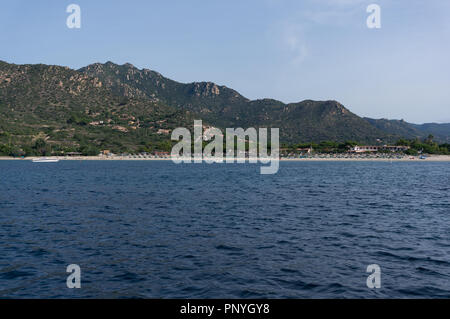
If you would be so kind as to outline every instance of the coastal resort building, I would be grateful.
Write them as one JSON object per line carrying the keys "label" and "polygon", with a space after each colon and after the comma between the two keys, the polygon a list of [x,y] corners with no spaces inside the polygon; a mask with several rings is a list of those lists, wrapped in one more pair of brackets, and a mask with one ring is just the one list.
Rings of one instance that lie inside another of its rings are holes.
{"label": "coastal resort building", "polygon": [[378,146],[361,146],[357,145],[352,148],[351,148],[350,152],[355,153],[359,153],[374,152],[378,152],[380,147]]}
{"label": "coastal resort building", "polygon": [[405,151],[409,149],[411,148],[408,146],[390,146],[386,145],[382,146],[372,146],[374,145],[368,146],[361,146],[357,145],[353,147],[352,147],[349,152],[354,153],[363,153],[384,151],[399,152]]}

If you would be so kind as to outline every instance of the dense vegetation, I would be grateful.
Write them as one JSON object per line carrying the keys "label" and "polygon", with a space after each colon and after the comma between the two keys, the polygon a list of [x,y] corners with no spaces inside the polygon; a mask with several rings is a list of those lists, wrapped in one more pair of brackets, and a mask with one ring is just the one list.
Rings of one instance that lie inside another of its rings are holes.
{"label": "dense vegetation", "polygon": [[227,127],[279,127],[281,141],[290,145],[305,141],[317,150],[337,152],[345,151],[349,140],[364,143],[391,143],[406,137],[412,148],[411,152],[422,150],[429,153],[445,153],[448,144],[418,142],[435,131],[437,141],[448,143],[448,125],[428,125],[426,129],[431,130],[426,135],[421,126],[414,126],[404,122],[363,119],[352,113],[337,101],[306,101],[288,104],[269,99],[250,101],[234,90],[208,82],[182,84],[166,78],[154,71],[140,70],[128,64],[119,66],[110,62],[103,64],[95,64],[76,71],[65,67],[42,65],[14,65],[0,61],[0,155],[22,156],[79,153],[92,156],[103,150],[109,150],[115,153],[129,153],[161,151],[169,151],[174,143],[170,139],[171,131],[177,127],[192,128],[194,119],[202,119],[204,125],[211,125],[223,129]]}
{"label": "dense vegetation", "polygon": [[450,155],[450,143],[439,144],[433,141],[434,137],[433,135],[429,135],[429,137],[421,142],[419,139],[408,140],[402,139],[397,142],[397,145],[404,145],[411,148],[405,153],[411,155],[416,155],[424,153],[425,154],[437,154]]}
{"label": "dense vegetation", "polygon": [[[409,150],[402,152],[408,155],[433,154],[450,155],[450,143],[439,144],[433,141],[434,136],[430,135],[427,139],[422,140],[416,139],[409,140],[405,139],[400,139],[393,145],[410,146]],[[357,145],[361,145],[363,144],[353,141],[341,142],[341,143],[333,141],[325,141],[318,143],[305,143],[289,144],[283,143],[282,148],[288,153],[299,153],[297,149],[306,149],[311,147],[315,153],[335,153],[335,154],[348,152],[351,148]],[[381,150],[378,152],[384,152],[389,153],[392,151],[386,150]]]}

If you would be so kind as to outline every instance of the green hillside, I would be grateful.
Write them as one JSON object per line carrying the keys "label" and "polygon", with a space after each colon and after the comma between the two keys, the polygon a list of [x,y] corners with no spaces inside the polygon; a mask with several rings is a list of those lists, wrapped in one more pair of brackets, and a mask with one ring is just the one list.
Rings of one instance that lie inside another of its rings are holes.
{"label": "green hillside", "polygon": [[286,104],[272,99],[249,100],[232,89],[209,82],[180,83],[164,77],[157,72],[145,69],[139,70],[130,64],[118,65],[111,62],[93,64],[79,70],[73,70],[66,67],[47,65],[16,65],[0,61],[0,154],[27,155],[61,154],[71,152],[79,152],[86,155],[95,154],[102,150],[110,150],[117,153],[159,150],[171,150],[170,133],[176,127],[192,127],[194,119],[202,119],[205,125],[211,125],[223,129],[229,127],[279,127],[281,143],[304,143],[328,141],[342,142],[355,141],[360,143],[393,142],[400,138],[423,138],[436,132],[435,140],[449,141],[450,125],[440,124],[414,125],[401,121],[379,120],[361,118],[336,101],[314,101],[308,100],[297,103]]}

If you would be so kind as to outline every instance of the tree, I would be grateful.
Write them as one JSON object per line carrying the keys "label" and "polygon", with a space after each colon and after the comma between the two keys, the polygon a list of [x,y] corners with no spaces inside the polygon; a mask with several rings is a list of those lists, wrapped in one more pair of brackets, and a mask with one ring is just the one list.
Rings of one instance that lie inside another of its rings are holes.
{"label": "tree", "polygon": [[98,148],[92,145],[81,145],[79,149],[80,153],[85,156],[95,156],[99,155],[100,151]]}
{"label": "tree", "polygon": [[398,146],[409,146],[411,144],[408,140],[404,139],[399,139],[396,144]]}
{"label": "tree", "polygon": [[11,151],[11,147],[7,146],[9,145],[0,144],[0,155],[6,156],[10,156]]}
{"label": "tree", "polygon": [[82,114],[76,113],[72,113],[70,117],[67,121],[68,124],[74,124],[82,126],[88,125],[90,122],[91,121],[90,118]]}
{"label": "tree", "polygon": [[36,154],[39,155],[46,156],[51,154],[51,148],[44,139],[40,138],[36,140],[33,147],[32,147]]}

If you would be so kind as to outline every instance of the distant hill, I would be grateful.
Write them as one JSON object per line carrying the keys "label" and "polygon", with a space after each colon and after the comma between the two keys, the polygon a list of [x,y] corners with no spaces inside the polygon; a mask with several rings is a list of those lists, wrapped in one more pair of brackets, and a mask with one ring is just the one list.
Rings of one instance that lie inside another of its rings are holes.
{"label": "distant hill", "polygon": [[297,103],[285,104],[279,101],[268,99],[251,101],[232,89],[209,82],[203,82],[184,84],[166,78],[156,72],[144,69],[140,70],[129,64],[119,66],[108,61],[106,64],[93,64],[78,71],[99,79],[108,87],[117,94],[132,97],[146,98],[192,112],[205,121],[221,128],[230,127],[279,127],[282,140],[286,142],[304,142],[328,140],[345,141],[345,140],[374,141],[379,138],[384,138],[385,134],[335,101],[305,101]]}
{"label": "distant hill", "polygon": [[157,72],[145,69],[139,70],[130,64],[118,65],[111,62],[93,64],[78,70],[49,65],[16,65],[0,61],[0,146],[29,150],[36,146],[36,140],[43,140],[58,151],[76,151],[89,149],[94,153],[102,148],[117,151],[136,151],[140,149],[170,149],[170,131],[176,127],[191,127],[194,119],[202,119],[205,124],[221,128],[232,127],[280,127],[281,141],[289,143],[332,141],[341,142],[350,140],[362,143],[391,142],[399,138],[422,138],[432,134],[439,140],[448,141],[450,135],[449,124],[433,124],[415,125],[400,121],[361,118],[336,101],[305,101],[287,104],[271,99],[249,100],[232,89],[209,82],[180,83],[164,77]]}
{"label": "distant hill", "polygon": [[440,124],[436,123],[426,123],[421,125],[415,124],[410,124],[414,127],[420,131],[423,132],[424,136],[428,136],[429,134],[434,135],[435,139],[440,141],[443,142],[450,143],[450,123],[444,123]]}
{"label": "distant hill", "polygon": [[406,122],[402,120],[397,120],[377,119],[364,118],[371,124],[384,132],[394,138],[401,136],[401,137],[409,139],[426,139],[429,135],[433,135],[435,140],[441,142],[450,142],[450,124],[439,124],[435,123],[419,124],[414,124]]}
{"label": "distant hill", "polygon": [[144,98],[129,98],[116,94],[97,78],[64,67],[41,65],[16,65],[0,62],[0,144],[18,145],[23,149],[32,147],[36,139],[41,138],[56,147],[68,151],[77,151],[81,148],[93,147],[97,149],[134,150],[141,145],[167,141],[167,133],[160,133],[181,126],[192,126],[193,118],[186,112],[164,104]]}

